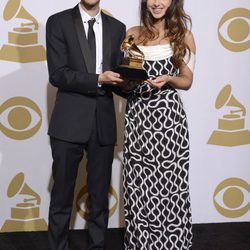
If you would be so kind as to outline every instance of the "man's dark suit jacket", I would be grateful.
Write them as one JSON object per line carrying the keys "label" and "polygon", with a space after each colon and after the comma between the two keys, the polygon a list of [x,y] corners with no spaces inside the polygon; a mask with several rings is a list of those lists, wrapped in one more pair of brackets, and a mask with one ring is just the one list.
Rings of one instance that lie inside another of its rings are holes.
{"label": "man's dark suit jacket", "polygon": [[[95,72],[95,66],[90,54],[83,24],[78,5],[73,8],[56,14],[50,17],[47,22],[46,31],[47,54],[50,83],[58,88],[55,104],[50,123],[48,132],[51,137],[71,142],[82,143],[86,142],[90,136],[93,122],[97,122],[97,126],[100,143],[104,145],[113,144],[116,142],[116,124],[112,90],[113,85],[106,85],[102,87],[105,91],[106,95],[98,95],[98,76]],[[121,56],[120,46],[125,36],[125,25],[119,21],[112,17],[107,15],[102,12],[103,34],[103,71],[110,70],[120,64]]]}

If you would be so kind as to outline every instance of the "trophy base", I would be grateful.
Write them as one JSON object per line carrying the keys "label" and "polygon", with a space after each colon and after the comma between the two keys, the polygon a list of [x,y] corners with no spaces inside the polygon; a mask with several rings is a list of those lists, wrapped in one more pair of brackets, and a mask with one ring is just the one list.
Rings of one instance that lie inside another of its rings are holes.
{"label": "trophy base", "polygon": [[128,66],[124,66],[122,65],[118,67],[113,71],[119,73],[123,79],[132,80],[141,80],[141,81],[145,80],[149,78],[146,71],[143,69],[133,68]]}
{"label": "trophy base", "polygon": [[0,51],[0,59],[2,60],[15,62],[26,63],[42,61],[46,60],[46,53],[45,48],[41,45],[37,45],[25,47],[21,47],[9,45],[3,45]]}
{"label": "trophy base", "polygon": [[5,222],[0,231],[3,232],[10,232],[29,231],[46,231],[48,228],[46,221],[44,219],[40,218],[41,219],[36,219],[24,221],[12,220],[10,219],[5,221]]}
{"label": "trophy base", "polygon": [[214,130],[207,143],[210,144],[222,146],[236,146],[250,144],[250,131],[246,130],[230,132],[231,131],[224,131]]}
{"label": "trophy base", "polygon": [[35,207],[26,207],[28,208],[22,207],[15,207],[11,208],[11,218],[16,219],[25,220],[39,217],[39,207],[37,206]]}

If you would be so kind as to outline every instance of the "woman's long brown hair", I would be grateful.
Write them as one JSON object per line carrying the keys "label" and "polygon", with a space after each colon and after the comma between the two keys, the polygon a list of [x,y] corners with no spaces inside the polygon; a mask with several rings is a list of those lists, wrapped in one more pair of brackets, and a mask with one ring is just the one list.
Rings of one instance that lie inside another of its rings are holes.
{"label": "woman's long brown hair", "polygon": [[[165,28],[166,32],[165,37],[170,38],[170,44],[173,50],[173,62],[175,67],[179,68],[183,62],[183,58],[188,50],[190,55],[190,50],[189,46],[185,42],[185,35],[188,29],[188,25],[192,25],[190,16],[186,14],[183,8],[184,0],[172,0],[171,4],[168,9],[165,15]],[[159,33],[154,27],[155,20],[152,15],[147,8],[147,0],[141,0],[141,22],[142,26],[138,40],[145,45],[149,41],[159,38]]]}

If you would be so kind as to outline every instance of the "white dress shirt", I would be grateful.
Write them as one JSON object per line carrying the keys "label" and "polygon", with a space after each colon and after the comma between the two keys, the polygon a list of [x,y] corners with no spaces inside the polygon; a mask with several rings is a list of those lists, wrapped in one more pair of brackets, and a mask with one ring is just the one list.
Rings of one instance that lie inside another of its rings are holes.
{"label": "white dress shirt", "polygon": [[96,20],[93,27],[95,33],[96,47],[96,74],[99,74],[103,72],[103,37],[102,33],[103,33],[102,26],[101,9],[95,17],[91,17],[88,13],[85,12],[81,6],[80,2],[79,5],[79,7],[83,23],[85,31],[86,37],[88,33],[88,21],[94,18]]}

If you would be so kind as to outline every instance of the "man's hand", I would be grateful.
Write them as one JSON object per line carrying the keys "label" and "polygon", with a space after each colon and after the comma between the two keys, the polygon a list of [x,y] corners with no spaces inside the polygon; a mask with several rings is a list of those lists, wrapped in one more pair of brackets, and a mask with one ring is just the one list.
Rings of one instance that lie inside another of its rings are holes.
{"label": "man's hand", "polygon": [[120,74],[118,73],[116,73],[112,71],[105,71],[105,72],[100,74],[98,78],[98,82],[101,84],[111,84],[116,85],[123,82],[124,80],[120,78]]}

